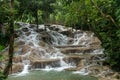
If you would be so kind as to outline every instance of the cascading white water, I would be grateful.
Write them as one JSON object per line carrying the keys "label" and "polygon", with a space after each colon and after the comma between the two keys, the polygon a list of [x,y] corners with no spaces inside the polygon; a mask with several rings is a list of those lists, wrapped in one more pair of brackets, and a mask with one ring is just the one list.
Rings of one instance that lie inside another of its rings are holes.
{"label": "cascading white water", "polygon": [[74,37],[74,41],[73,45],[78,45],[81,39],[85,39],[86,33],[77,33],[77,35],[76,33]]}
{"label": "cascading white water", "polygon": [[[68,55],[63,54],[60,49],[53,47],[56,46],[63,46],[63,47],[67,45],[72,45],[74,50],[74,48],[75,46],[82,45],[87,47],[89,44],[88,40],[89,41],[92,37],[93,39],[94,33],[89,36],[88,36],[86,32],[81,32],[83,33],[76,32],[78,33],[74,34],[73,43],[68,44],[68,40],[69,36],[68,38],[67,36],[60,33],[56,31],[50,30],[48,26],[47,29],[47,31],[44,30],[45,28],[45,26],[43,25],[39,25],[39,29],[43,30],[45,32],[49,33],[46,35],[49,36],[51,41],[51,45],[50,43],[49,46],[45,42],[45,46],[42,46],[43,41],[42,42],[41,35],[45,36],[40,32],[36,32],[36,28],[34,27],[29,27],[32,25],[25,23],[19,23],[21,26],[22,27],[18,30],[22,32],[18,35],[20,36],[16,38],[16,42],[17,42],[21,41],[25,43],[24,45],[25,45],[29,46],[30,50],[29,49],[26,53],[22,54],[23,60],[22,58],[22,62],[24,65],[23,71],[17,75],[23,75],[28,73],[29,71],[28,72],[29,66],[30,66],[32,62],[38,61],[38,62],[43,60],[44,62],[49,60],[57,60],[59,61],[49,64],[46,62],[45,66],[44,68],[42,63],[41,62],[42,68],[37,65],[36,63],[37,67],[38,68],[44,70],[51,71],[49,70],[54,70],[59,71],[63,70],[67,68],[76,67],[75,63],[70,61],[68,63],[63,59]],[[77,73],[85,73],[85,75],[89,73],[89,71],[87,67],[80,69],[80,72],[74,72]],[[54,26],[58,26],[59,30],[63,31],[68,30],[63,27],[59,25],[51,25]],[[96,50],[94,50],[93,54],[97,54],[99,51],[101,55],[102,53],[102,51]],[[51,67],[56,64],[53,63],[59,63],[57,67]],[[31,55],[33,55],[32,58],[31,60]],[[88,66],[90,65],[86,65],[84,66]],[[52,48],[50,51],[51,46]],[[41,41],[42,43],[40,43]]]}
{"label": "cascading white water", "polygon": [[74,73],[72,74],[78,74],[83,75],[87,75],[91,72],[87,69],[89,68],[83,68],[79,71],[72,72]]}
{"label": "cascading white water", "polygon": [[74,36],[74,40],[73,45],[82,45],[88,47],[89,47],[90,41],[89,40],[94,37],[94,33],[92,33],[89,37],[86,32],[81,32],[77,31]]}
{"label": "cascading white water", "polygon": [[[19,29],[21,32],[22,33],[18,35],[21,35],[17,38],[16,39],[17,42],[22,41],[26,44],[24,45],[28,45],[33,49],[37,49],[38,51],[42,51],[45,53],[43,54],[40,53],[41,57],[39,58],[43,59],[41,58],[46,59],[60,59],[60,64],[62,68],[63,66],[67,67],[67,64],[68,63],[66,63],[62,60],[64,56],[59,50],[55,48],[54,51],[55,49],[55,53],[48,52],[40,46],[38,38],[38,34],[40,34],[36,32],[35,28],[30,28],[30,24],[24,23],[18,23],[21,25],[21,28]],[[67,37],[55,31],[52,31],[48,30],[49,32],[50,37],[51,35],[52,41],[52,45],[63,45],[67,44]],[[26,62],[26,58],[25,61],[23,58],[23,62],[24,66],[23,71],[17,75],[23,75],[27,73],[28,73],[28,68],[30,64],[30,63],[24,63],[25,62]],[[29,59],[30,54],[32,54],[32,52],[30,51],[21,56],[24,57],[22,58],[27,57]],[[45,29],[45,26],[43,25],[39,25],[39,29]],[[47,64],[46,67],[48,69],[52,68],[49,66],[49,68]],[[61,25],[60,29],[63,30],[62,26]],[[63,65],[63,63],[66,64],[66,65]],[[63,67],[62,71],[64,69]],[[57,68],[56,70],[58,70]]]}
{"label": "cascading white water", "polygon": [[63,35],[55,31],[52,31],[48,34],[50,34],[52,38],[52,44],[55,45],[66,45],[68,41],[66,36]]}

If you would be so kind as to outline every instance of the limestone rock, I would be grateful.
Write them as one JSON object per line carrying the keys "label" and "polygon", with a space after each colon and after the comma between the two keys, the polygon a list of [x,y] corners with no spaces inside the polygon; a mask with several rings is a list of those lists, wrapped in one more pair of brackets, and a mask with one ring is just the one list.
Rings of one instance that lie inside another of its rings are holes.
{"label": "limestone rock", "polygon": [[65,57],[63,60],[67,63],[69,63],[67,64],[71,63],[71,65],[77,66],[79,63],[83,58],[84,57],[76,56],[67,56],[69,57]]}
{"label": "limestone rock", "polygon": [[33,60],[31,63],[33,69],[36,68],[45,68],[47,66],[56,67],[60,66],[60,60],[58,59],[43,59],[45,60],[41,59],[43,60]]}
{"label": "limestone rock", "polygon": [[93,48],[82,47],[80,48],[67,48],[62,50],[61,52],[65,54],[74,53],[90,53],[95,49]]}
{"label": "limestone rock", "polygon": [[60,33],[69,37],[74,37],[74,35],[72,31],[68,30],[69,31],[61,31]]}
{"label": "limestone rock", "polygon": [[14,56],[13,59],[14,64],[15,63],[22,62],[22,56],[18,55],[20,56]]}
{"label": "limestone rock", "polygon": [[33,49],[31,52],[31,54],[29,56],[30,61],[35,60],[39,60],[43,55],[44,57],[45,52],[42,50],[37,49],[39,50],[35,49]]}
{"label": "limestone rock", "polygon": [[23,45],[22,48],[22,54],[24,54],[30,51],[31,49],[32,48],[28,45]]}

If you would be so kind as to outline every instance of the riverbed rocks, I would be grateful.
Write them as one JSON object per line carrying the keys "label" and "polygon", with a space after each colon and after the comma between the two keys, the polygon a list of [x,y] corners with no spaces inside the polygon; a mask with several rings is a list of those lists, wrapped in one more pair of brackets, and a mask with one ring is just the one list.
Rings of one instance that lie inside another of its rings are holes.
{"label": "riverbed rocks", "polygon": [[30,51],[31,51],[32,48],[28,45],[22,45],[24,46],[20,46],[22,47],[22,51],[21,54],[24,54]]}
{"label": "riverbed rocks", "polygon": [[24,45],[26,43],[24,41],[20,40],[21,41],[17,41],[16,44],[17,45]]}
{"label": "riverbed rocks", "polygon": [[104,76],[100,76],[99,75],[98,80],[120,80],[120,74],[116,72],[114,72],[110,75]]}
{"label": "riverbed rocks", "polygon": [[20,55],[16,56],[13,57],[13,62],[15,63],[22,62],[22,56]]}
{"label": "riverbed rocks", "polygon": [[49,33],[47,32],[42,32],[40,38],[41,36],[41,39],[45,42],[49,44],[52,44],[52,41],[51,43],[52,39]]}
{"label": "riverbed rocks", "polygon": [[[21,27],[20,28],[18,31],[19,32],[15,31],[16,32],[15,36],[16,35],[15,41],[13,63],[12,72],[9,73],[15,73],[20,72],[23,70],[24,64],[30,65],[31,69],[39,69],[52,68],[61,67],[72,66],[74,67],[69,67],[64,69],[64,70],[73,71],[79,71],[84,68],[91,72],[88,75],[100,77],[100,80],[104,80],[106,79],[100,76],[103,76],[100,74],[104,74],[105,77],[108,76],[112,76],[117,77],[119,76],[113,73],[109,73],[110,68],[108,67],[105,68],[103,65],[105,58],[103,55],[103,51],[101,47],[101,42],[94,34],[94,33],[89,31],[75,30],[72,31],[71,29],[65,28],[59,25],[39,25],[38,29],[37,31],[37,27],[35,24],[19,23]],[[8,61],[8,49],[0,53],[7,57],[4,61],[0,62],[2,66],[0,66],[0,69],[3,69],[5,66],[6,61]],[[107,71],[107,75],[106,73]]]}
{"label": "riverbed rocks", "polygon": [[79,64],[79,62],[82,62],[80,61],[84,59],[84,57],[71,55],[72,56],[68,55],[70,56],[66,57],[63,59],[65,62],[74,66],[78,66]]}
{"label": "riverbed rocks", "polygon": [[66,30],[68,31],[61,31],[60,33],[69,37],[74,37],[74,35],[72,31],[70,30]]}
{"label": "riverbed rocks", "polygon": [[94,52],[92,51],[96,49],[89,47],[91,48],[84,47],[80,47],[82,48],[70,48],[62,49],[61,52],[65,54],[69,54],[80,53],[84,53],[82,54],[86,53],[89,53]]}
{"label": "riverbed rocks", "polygon": [[45,52],[46,51],[42,50],[33,49],[30,54],[29,56],[29,60],[32,61],[33,60],[37,60],[41,59],[41,56],[42,58],[45,54]]}
{"label": "riverbed rocks", "polygon": [[42,59],[40,60],[35,60],[31,61],[31,65],[33,69],[37,68],[41,69],[39,68],[45,68],[46,66],[55,67],[60,67],[60,63],[59,65],[60,61],[59,59]]}
{"label": "riverbed rocks", "polygon": [[68,56],[70,57],[66,57],[62,59],[59,58],[55,59],[32,59],[31,62],[32,68],[35,68],[33,69],[38,68],[45,68],[46,66],[55,67],[60,67],[61,65],[61,61],[63,61],[64,63],[64,61],[68,64],[70,64],[74,66],[78,65],[78,64],[80,61],[81,60],[84,58],[77,56]]}

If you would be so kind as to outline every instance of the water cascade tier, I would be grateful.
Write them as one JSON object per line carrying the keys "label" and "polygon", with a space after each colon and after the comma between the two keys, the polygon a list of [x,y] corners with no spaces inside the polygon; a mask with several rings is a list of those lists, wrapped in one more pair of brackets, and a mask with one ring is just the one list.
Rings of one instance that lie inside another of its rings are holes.
{"label": "water cascade tier", "polygon": [[[38,30],[37,27],[35,24],[30,24],[21,22],[17,22],[19,23],[15,23],[19,26],[19,28],[15,30],[15,42],[13,64],[12,71],[10,72],[11,74],[16,73],[17,73],[18,76],[28,74],[30,70],[45,70],[49,71],[52,70],[61,71],[65,70],[69,71],[73,71],[73,74],[89,75],[92,74],[100,75],[101,71],[99,70],[102,65],[102,64],[104,60],[103,50],[101,47],[101,43],[99,39],[95,36],[93,32],[88,31],[76,30],[69,28],[64,27],[66,26],[56,25],[39,25]],[[6,61],[2,61],[0,64],[1,68],[4,68],[7,60],[6,58]],[[8,55],[8,50],[6,49],[0,54]],[[107,71],[107,68],[101,68],[102,69],[106,69]]]}

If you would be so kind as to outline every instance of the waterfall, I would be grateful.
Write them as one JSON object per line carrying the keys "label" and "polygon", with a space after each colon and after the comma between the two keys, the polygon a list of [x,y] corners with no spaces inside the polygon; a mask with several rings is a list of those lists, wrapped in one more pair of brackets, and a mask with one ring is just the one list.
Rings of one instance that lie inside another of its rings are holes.
{"label": "waterfall", "polygon": [[[17,51],[16,52],[17,56],[21,56],[22,58],[22,63],[24,67],[22,71],[17,75],[24,75],[28,73],[29,73],[29,68],[32,70],[45,70],[49,71],[52,70],[61,71],[66,69],[77,68],[81,60],[83,60],[84,59],[80,57],[81,53],[93,53],[90,55],[95,54],[103,54],[103,49],[94,49],[90,48],[91,45],[94,37],[94,33],[87,32],[81,31],[72,32],[70,33],[74,35],[69,37],[65,34],[60,32],[66,31],[66,33],[68,29],[63,26],[59,25],[52,25],[48,27],[43,25],[39,25],[38,31],[36,31],[36,25],[25,23],[20,22],[18,23],[21,27],[17,30],[16,29],[16,34],[19,36],[15,38],[15,40],[19,49],[21,50]],[[88,65],[82,65],[85,66],[77,72],[73,72],[75,73],[78,73],[86,75],[90,73],[89,68],[89,64],[87,64],[87,60],[85,63],[86,64]],[[45,26],[48,29],[46,30],[45,31]],[[69,44],[69,39],[71,39],[71,41]],[[83,46],[80,46],[81,45]]]}

